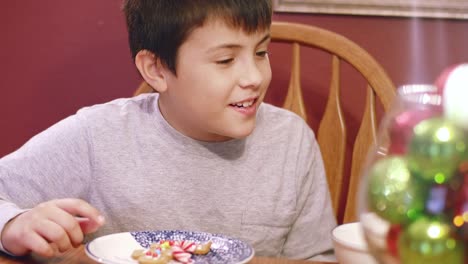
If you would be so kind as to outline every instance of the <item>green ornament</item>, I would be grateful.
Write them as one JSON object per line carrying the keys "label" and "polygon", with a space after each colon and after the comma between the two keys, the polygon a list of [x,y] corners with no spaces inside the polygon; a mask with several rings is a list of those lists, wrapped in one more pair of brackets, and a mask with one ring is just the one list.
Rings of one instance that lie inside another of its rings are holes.
{"label": "green ornament", "polygon": [[462,241],[454,239],[451,235],[451,228],[449,224],[444,221],[422,217],[417,220],[406,227],[399,239],[398,244],[400,259],[402,264],[438,264],[442,263],[453,264],[464,264],[464,246]]}
{"label": "green ornament", "polygon": [[375,162],[369,171],[369,177],[367,193],[368,197],[368,204],[371,210],[387,221],[393,224],[403,224],[415,219],[421,215],[424,209],[428,189],[426,184],[419,182],[410,173],[406,159],[402,156],[387,156]]}
{"label": "green ornament", "polygon": [[425,120],[416,125],[413,130],[414,134],[411,140],[408,153],[408,157],[409,167],[412,172],[418,176],[428,181],[439,184],[443,184],[449,181],[454,175],[459,164],[468,152],[468,137],[465,135],[464,130],[456,126],[451,122],[439,117]]}

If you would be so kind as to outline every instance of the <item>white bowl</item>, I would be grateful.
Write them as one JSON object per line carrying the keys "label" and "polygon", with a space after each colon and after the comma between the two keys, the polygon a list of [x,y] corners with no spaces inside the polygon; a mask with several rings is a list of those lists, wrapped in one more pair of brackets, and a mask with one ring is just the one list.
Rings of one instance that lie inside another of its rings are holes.
{"label": "white bowl", "polygon": [[361,225],[358,221],[354,223],[349,223],[337,226],[333,229],[332,234],[333,243],[334,243],[335,254],[339,263],[342,264],[377,264],[378,262],[373,258],[368,249],[367,244],[365,240]]}

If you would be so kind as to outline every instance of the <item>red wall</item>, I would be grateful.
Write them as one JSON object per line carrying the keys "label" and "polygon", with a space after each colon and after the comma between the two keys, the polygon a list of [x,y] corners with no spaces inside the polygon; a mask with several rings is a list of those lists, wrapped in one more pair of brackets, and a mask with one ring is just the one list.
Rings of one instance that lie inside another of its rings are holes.
{"label": "red wall", "polygon": [[21,1],[5,1],[0,9],[0,87],[1,91],[0,118],[1,126],[0,157],[16,149],[32,136],[67,116],[72,114],[82,106],[104,102],[119,97],[131,95],[133,88],[138,84],[138,77],[132,64],[127,43],[125,24],[120,9],[121,0],[86,0],[72,1],[50,0],[25,0]]}
{"label": "red wall", "polygon": [[[0,157],[18,148],[29,138],[84,106],[108,101],[118,97],[130,96],[140,81],[132,64],[128,49],[125,24],[120,9],[121,0],[89,0],[71,1],[49,0],[23,0],[19,1],[4,1],[0,11]],[[444,20],[416,20],[400,18],[339,16],[283,13],[275,15],[274,19],[312,24],[341,33],[365,48],[382,64],[396,85],[418,82],[432,82],[445,66],[468,60],[468,21]],[[317,117],[321,114],[327,94],[329,63],[327,57],[319,54],[317,58],[303,60],[303,68],[306,73],[303,80],[311,125],[315,127]],[[287,84],[288,70],[287,47],[275,44],[270,51],[274,77],[267,99],[276,104],[281,104]],[[362,94],[356,91],[364,86],[362,79],[354,75],[351,67],[343,65],[343,98],[351,98],[351,102],[345,102],[344,108],[352,127],[356,127]],[[324,61],[326,66],[319,66],[318,61]],[[305,51],[306,54],[316,55],[311,51]],[[349,137],[355,136],[352,130]]]}

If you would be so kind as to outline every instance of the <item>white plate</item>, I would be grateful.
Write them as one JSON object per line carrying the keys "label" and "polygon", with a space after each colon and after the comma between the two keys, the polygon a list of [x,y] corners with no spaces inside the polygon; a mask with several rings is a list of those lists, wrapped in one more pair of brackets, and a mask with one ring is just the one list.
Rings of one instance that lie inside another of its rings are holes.
{"label": "white plate", "polygon": [[252,259],[254,255],[254,249],[246,243],[240,240],[222,235],[198,232],[175,230],[165,230],[163,231],[145,231],[118,233],[100,237],[86,244],[85,251],[90,258],[100,263],[113,264],[134,264],[138,262],[131,258],[132,252],[136,249],[149,247],[150,243],[158,242],[162,240],[183,240],[192,241],[196,243],[204,243],[212,240],[211,251],[205,255],[194,255],[193,258],[195,264],[239,264],[246,263]]}

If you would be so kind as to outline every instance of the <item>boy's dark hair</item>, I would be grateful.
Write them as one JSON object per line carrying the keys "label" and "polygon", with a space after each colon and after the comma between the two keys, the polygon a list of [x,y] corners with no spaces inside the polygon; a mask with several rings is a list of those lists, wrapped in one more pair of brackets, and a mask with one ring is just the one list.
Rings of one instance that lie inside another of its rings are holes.
{"label": "boy's dark hair", "polygon": [[127,23],[129,38],[129,43],[133,59],[140,50],[147,50],[153,53],[160,58],[163,63],[176,75],[176,59],[179,48],[193,30],[198,27],[202,26],[207,19],[216,18],[220,18],[228,24],[234,27],[242,28],[246,33],[252,33],[258,30],[265,30],[269,28],[271,23],[272,9],[271,0],[125,0],[123,7]]}

